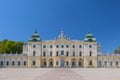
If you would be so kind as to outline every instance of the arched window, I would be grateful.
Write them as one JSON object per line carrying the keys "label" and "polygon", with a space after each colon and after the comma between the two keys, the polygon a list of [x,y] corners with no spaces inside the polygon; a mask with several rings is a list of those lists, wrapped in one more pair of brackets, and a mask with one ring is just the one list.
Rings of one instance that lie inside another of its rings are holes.
{"label": "arched window", "polygon": [[61,50],[61,55],[64,55],[64,50]]}
{"label": "arched window", "polygon": [[104,62],[105,66],[107,66],[107,61]]}
{"label": "arched window", "polygon": [[24,66],[26,66],[26,61],[24,61]]}
{"label": "arched window", "polygon": [[43,55],[44,56],[46,56],[46,52],[44,50]]}
{"label": "arched window", "polygon": [[20,66],[20,61],[18,61],[18,66]]}
{"label": "arched window", "polygon": [[9,61],[7,61],[6,63],[7,67],[9,65]]}
{"label": "arched window", "polygon": [[80,56],[82,56],[82,52],[80,50],[79,55]]}
{"label": "arched window", "polygon": [[64,48],[64,45],[61,45],[61,48]]}
{"label": "arched window", "polygon": [[13,62],[12,60],[12,66],[16,65],[15,64],[14,60]]}
{"label": "arched window", "polygon": [[50,51],[50,56],[52,56],[52,51]]}
{"label": "arched window", "polygon": [[92,56],[92,51],[90,51],[89,54],[89,56]]}
{"label": "arched window", "polygon": [[75,56],[75,52],[73,52],[73,56]]}
{"label": "arched window", "polygon": [[51,48],[54,46],[50,45],[50,49]]}
{"label": "arched window", "polygon": [[2,60],[0,64],[1,64],[2,67],[3,65],[3,61]]}
{"label": "arched window", "polygon": [[67,50],[66,55],[67,56],[69,56],[69,52]]}
{"label": "arched window", "polygon": [[60,55],[59,54],[58,50],[56,53],[56,56]]}
{"label": "arched window", "polygon": [[73,48],[75,48],[75,45],[73,45]]}
{"label": "arched window", "polygon": [[37,55],[36,54],[35,50],[34,52],[33,50],[33,56]]}

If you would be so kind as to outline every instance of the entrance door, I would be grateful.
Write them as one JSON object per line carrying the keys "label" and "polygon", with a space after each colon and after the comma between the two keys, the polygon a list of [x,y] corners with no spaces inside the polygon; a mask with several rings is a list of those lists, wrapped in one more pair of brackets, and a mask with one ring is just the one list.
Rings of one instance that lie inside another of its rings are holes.
{"label": "entrance door", "polygon": [[64,66],[65,61],[63,60],[61,60],[61,67],[65,67]]}

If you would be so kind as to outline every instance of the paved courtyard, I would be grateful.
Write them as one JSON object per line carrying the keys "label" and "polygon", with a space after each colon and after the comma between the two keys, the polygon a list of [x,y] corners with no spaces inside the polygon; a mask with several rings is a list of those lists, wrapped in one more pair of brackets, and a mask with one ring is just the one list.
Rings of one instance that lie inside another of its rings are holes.
{"label": "paved courtyard", "polygon": [[93,68],[23,68],[25,69],[21,68],[1,68],[0,71],[0,80],[120,80],[120,69],[118,68],[99,68],[101,69]]}

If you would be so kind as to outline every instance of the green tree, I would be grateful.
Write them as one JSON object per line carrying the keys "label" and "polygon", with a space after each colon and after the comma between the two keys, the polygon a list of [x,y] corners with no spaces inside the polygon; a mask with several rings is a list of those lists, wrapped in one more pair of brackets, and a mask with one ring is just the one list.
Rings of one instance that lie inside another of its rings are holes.
{"label": "green tree", "polygon": [[15,52],[19,53],[22,53],[23,46],[24,42],[17,42],[10,40],[5,39],[5,40],[0,41],[0,52],[1,54],[5,52],[6,53],[17,53]]}

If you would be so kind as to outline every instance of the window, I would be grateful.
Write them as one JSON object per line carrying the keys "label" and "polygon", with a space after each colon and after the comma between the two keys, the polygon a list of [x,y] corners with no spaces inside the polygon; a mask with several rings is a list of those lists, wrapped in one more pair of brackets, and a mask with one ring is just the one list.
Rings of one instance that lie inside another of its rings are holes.
{"label": "window", "polygon": [[43,48],[46,48],[46,45],[43,45]]}
{"label": "window", "polygon": [[89,54],[89,56],[92,56],[92,51],[90,51]]}
{"label": "window", "polygon": [[69,45],[66,45],[66,48],[69,48]]}
{"label": "window", "polygon": [[92,65],[92,61],[89,61],[89,65]]}
{"label": "window", "polygon": [[9,61],[7,61],[6,63],[7,67],[9,65]]}
{"label": "window", "polygon": [[53,48],[52,44],[51,46],[50,44],[50,48]]}
{"label": "window", "polygon": [[59,48],[59,45],[56,45],[56,48]]}
{"label": "window", "polygon": [[15,64],[14,60],[12,63],[12,66],[16,65]]}
{"label": "window", "polygon": [[33,48],[36,48],[36,45],[33,45]]}
{"label": "window", "polygon": [[75,56],[75,52],[73,52],[73,56]]}
{"label": "window", "polygon": [[46,62],[44,62],[45,67],[46,66]]}
{"label": "window", "polygon": [[118,61],[116,61],[116,66],[118,66]]}
{"label": "window", "polygon": [[59,65],[59,62],[57,60],[56,65]]}
{"label": "window", "polygon": [[61,45],[61,48],[64,48],[64,45]]}
{"label": "window", "polygon": [[50,62],[50,65],[53,65],[53,62]]}
{"label": "window", "polygon": [[57,50],[56,55],[57,56],[59,56],[59,52]]}
{"label": "window", "polygon": [[18,66],[20,66],[20,61],[18,61]]}
{"label": "window", "polygon": [[104,62],[105,66],[107,66],[107,61]]}
{"label": "window", "polygon": [[69,56],[69,52],[67,50],[66,55],[67,56]]}
{"label": "window", "polygon": [[50,51],[50,56],[52,56],[52,51]]}
{"label": "window", "polygon": [[82,52],[80,50],[79,55],[80,56],[82,56]]}
{"label": "window", "polygon": [[37,64],[35,63],[37,62],[33,61],[33,65]]}
{"label": "window", "polygon": [[26,61],[24,61],[24,66],[26,66]]}
{"label": "window", "polygon": [[34,50],[33,52],[33,56],[35,56],[36,52]]}
{"label": "window", "polygon": [[3,65],[3,61],[2,60],[0,64],[1,64],[2,67]]}
{"label": "window", "polygon": [[75,45],[71,46],[74,48],[75,48]]}
{"label": "window", "polygon": [[69,62],[67,60],[66,65],[69,65]]}
{"label": "window", "polygon": [[89,45],[89,48],[92,48],[92,45]]}
{"label": "window", "polygon": [[62,49],[61,54],[62,55],[64,55],[64,51]]}
{"label": "window", "polygon": [[46,56],[46,52],[44,50],[43,55],[44,56]]}
{"label": "window", "polygon": [[73,67],[75,64],[75,62],[72,62]]}
{"label": "window", "polygon": [[79,48],[82,48],[81,44],[80,46],[79,44]]}
{"label": "window", "polygon": [[79,62],[79,66],[81,66],[81,62]]}
{"label": "window", "polygon": [[110,63],[110,66],[112,66],[112,60]]}

